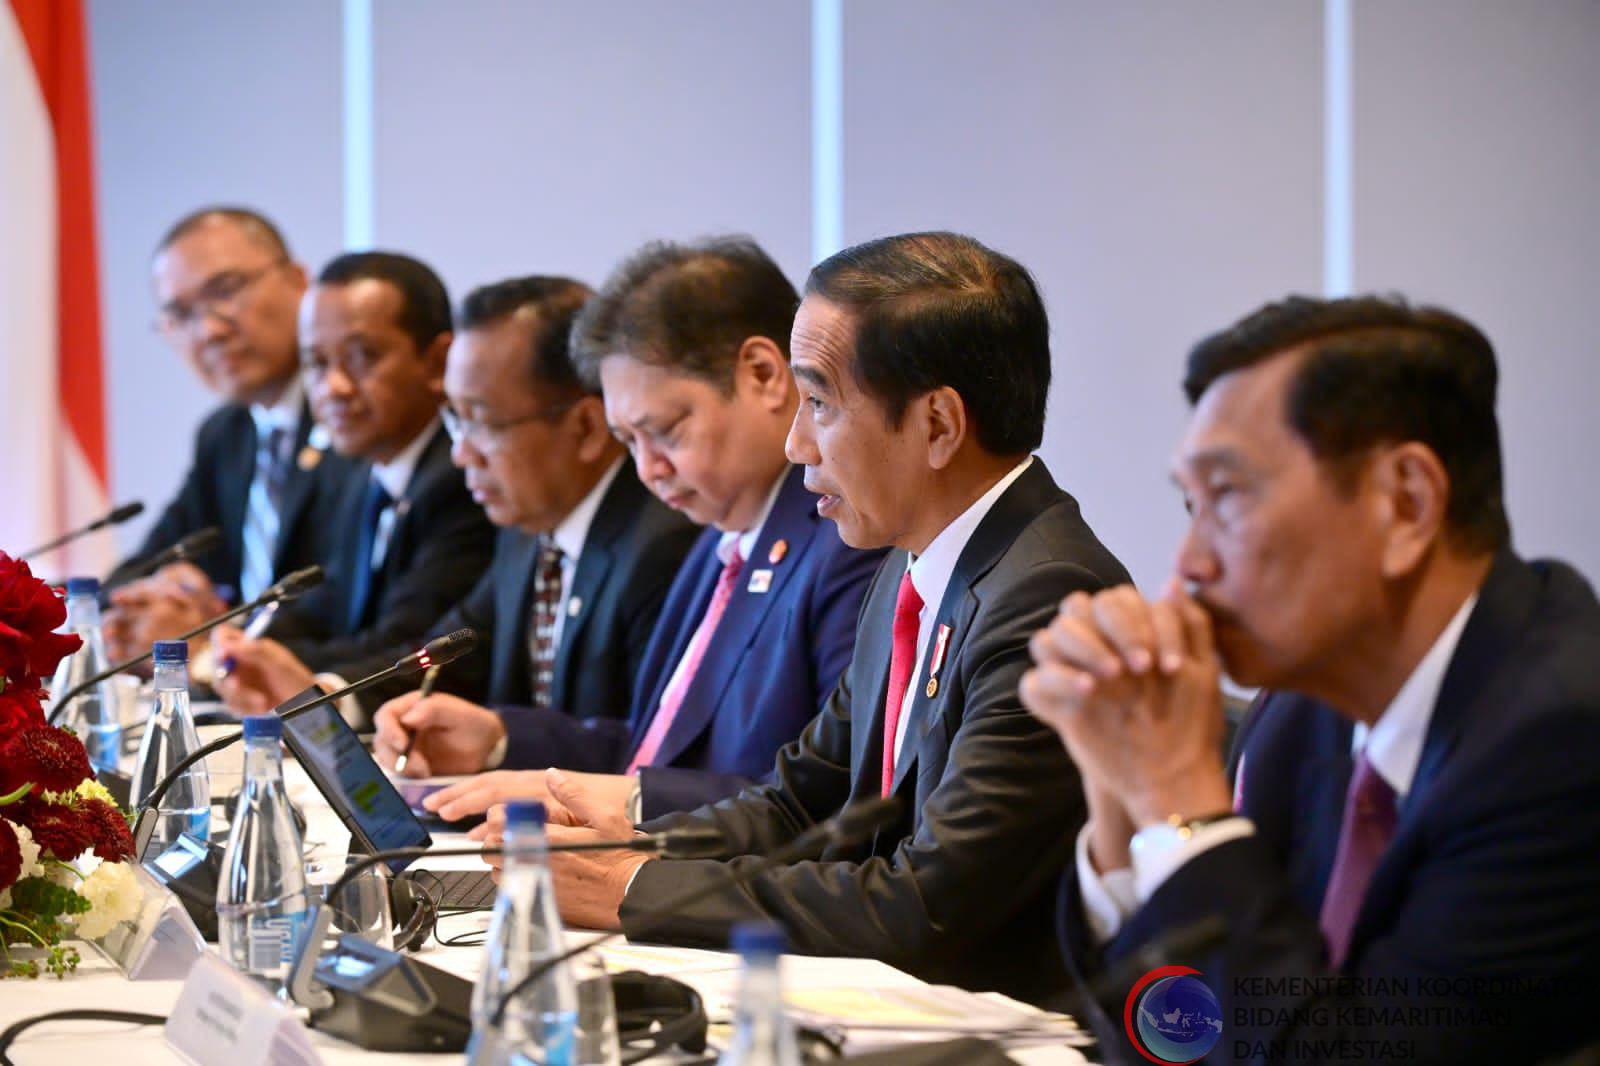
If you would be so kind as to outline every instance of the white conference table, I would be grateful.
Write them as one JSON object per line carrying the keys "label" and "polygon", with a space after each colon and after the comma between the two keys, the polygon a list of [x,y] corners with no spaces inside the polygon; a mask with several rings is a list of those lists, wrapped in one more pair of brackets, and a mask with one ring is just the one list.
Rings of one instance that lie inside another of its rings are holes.
{"label": "white conference table", "polygon": [[[972,998],[963,993],[945,993],[883,963],[866,959],[786,955],[782,962],[786,991],[793,1006],[818,1010],[848,1003],[862,1017],[900,1018],[912,1010],[930,1017],[984,1009],[986,1000],[1032,1011],[1001,997]],[[69,1009],[105,1009],[167,1015],[177,1002],[183,982],[170,980],[128,980],[90,945],[81,945],[82,963],[68,978],[11,979],[0,981],[0,1030],[28,1016]],[[31,1028],[9,1050],[17,1066],[57,1066],[92,1062],[101,1053],[115,1066],[164,1066],[185,1061],[164,1041],[161,1027],[97,1021],[54,1021]],[[739,971],[736,955],[637,943],[618,939],[598,949],[611,972],[633,969],[675,977],[699,991],[712,1025],[712,1045],[730,1016]],[[307,819],[307,841],[317,841],[325,854],[344,851],[349,836],[292,759],[285,764],[290,795]],[[463,1059],[460,1054],[373,1053],[313,1030],[311,1040],[326,1066],[435,1064]],[[1074,1026],[1064,1021],[1061,1044],[1011,1048],[1006,1053],[1024,1066],[1070,1066],[1087,1061],[1069,1042],[1080,1042]],[[481,962],[481,947],[444,947],[434,937],[414,958],[471,979],[476,977]],[[855,1053],[898,1040],[951,1038],[962,1034],[952,1031],[917,1034],[851,1030],[846,1053]],[[489,912],[447,915],[438,924],[442,939],[485,928]],[[214,786],[238,776],[238,756],[231,764],[211,765]],[[441,868],[480,865],[480,860],[452,858],[425,864]],[[440,846],[464,843],[466,838],[435,837]],[[591,932],[571,931],[572,937],[594,937]]]}

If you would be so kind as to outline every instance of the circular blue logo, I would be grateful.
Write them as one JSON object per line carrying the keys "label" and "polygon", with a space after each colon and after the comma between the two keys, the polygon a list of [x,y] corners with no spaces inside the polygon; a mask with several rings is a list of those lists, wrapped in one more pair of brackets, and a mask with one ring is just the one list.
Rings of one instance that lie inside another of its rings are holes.
{"label": "circular blue logo", "polygon": [[1136,1010],[1136,1029],[1139,1041],[1150,1056],[1167,1063],[1190,1063],[1206,1055],[1220,1038],[1222,1031],[1221,1010],[1215,994],[1196,976],[1174,975],[1160,978],[1144,989],[1138,1000]]}

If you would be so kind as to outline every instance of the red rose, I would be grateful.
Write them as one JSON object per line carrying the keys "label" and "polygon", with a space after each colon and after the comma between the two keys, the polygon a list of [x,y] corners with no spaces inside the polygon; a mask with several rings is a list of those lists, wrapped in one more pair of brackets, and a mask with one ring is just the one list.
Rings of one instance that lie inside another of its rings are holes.
{"label": "red rose", "polygon": [[8,809],[17,813],[8,816],[29,828],[35,841],[41,848],[43,853],[64,861],[73,861],[96,842],[87,818],[78,810],[68,805],[37,802],[27,802]]}
{"label": "red rose", "polygon": [[0,744],[0,795],[8,795],[27,783],[34,783],[39,791],[69,791],[93,774],[83,743],[69,731],[51,726],[41,726],[20,731]]}
{"label": "red rose", "polygon": [[0,890],[9,888],[19,880],[22,867],[22,859],[19,840],[11,824],[5,818],[0,818]]}
{"label": "red rose", "polygon": [[34,576],[26,563],[0,551],[0,673],[12,683],[23,684],[30,678],[43,678],[52,675],[60,659],[82,645],[77,635],[56,633],[66,619],[65,605],[58,591]]}
{"label": "red rose", "polygon": [[43,727],[46,722],[40,698],[42,690],[8,685],[0,693],[0,746],[15,733],[32,728]]}
{"label": "red rose", "polygon": [[94,839],[94,852],[100,859],[108,861],[124,861],[132,858],[134,853],[134,843],[127,820],[117,808],[104,800],[91,798],[83,804],[82,811]]}

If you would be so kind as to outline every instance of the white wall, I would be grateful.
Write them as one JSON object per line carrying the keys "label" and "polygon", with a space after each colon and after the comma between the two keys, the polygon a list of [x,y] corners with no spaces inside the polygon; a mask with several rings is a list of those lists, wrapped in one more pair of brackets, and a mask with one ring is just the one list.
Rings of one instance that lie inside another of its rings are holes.
{"label": "white wall", "polygon": [[[1323,287],[1324,5],[1310,0],[1225,0],[1200,6],[1153,0],[844,0],[844,240],[915,228],[965,229],[1020,259],[1038,274],[1053,315],[1056,371],[1044,457],[1145,586],[1165,576],[1182,517],[1164,470],[1184,416],[1177,381],[1187,345],[1271,297]],[[798,282],[811,261],[811,5],[805,0],[597,0],[593,3],[374,0],[375,240],[432,261],[455,292],[514,272],[563,272],[597,282],[615,259],[645,239],[740,229],[759,238]],[[1600,330],[1586,303],[1600,293],[1600,63],[1600,7],[1589,0],[1357,2],[1353,3],[1354,283],[1446,302],[1480,323],[1500,347],[1511,513],[1522,549],[1563,555],[1600,577],[1600,498],[1580,481],[1600,436],[1589,415],[1600,395],[1589,369]],[[326,0],[243,6],[189,0],[90,0],[115,496],[165,500],[181,477],[191,430],[209,402],[149,331],[148,252],[163,226],[201,201],[244,200],[277,217],[313,268],[339,249],[343,222],[340,5]]]}

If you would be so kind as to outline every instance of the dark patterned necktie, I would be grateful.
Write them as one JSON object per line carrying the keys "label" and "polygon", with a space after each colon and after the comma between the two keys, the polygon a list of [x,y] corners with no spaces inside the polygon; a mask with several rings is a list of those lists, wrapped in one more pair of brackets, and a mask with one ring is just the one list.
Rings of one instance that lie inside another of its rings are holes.
{"label": "dark patterned necktie", "polygon": [[562,597],[562,551],[549,536],[541,538],[534,579],[533,601],[529,632],[530,671],[532,702],[538,706],[547,706],[550,702],[556,651],[555,634],[557,615]]}
{"label": "dark patterned necktie", "polygon": [[1357,760],[1348,789],[1338,849],[1321,910],[1320,921],[1328,945],[1330,961],[1337,967],[1342,965],[1347,955],[1351,936],[1370,880],[1394,832],[1397,821],[1396,794],[1362,753]]}

